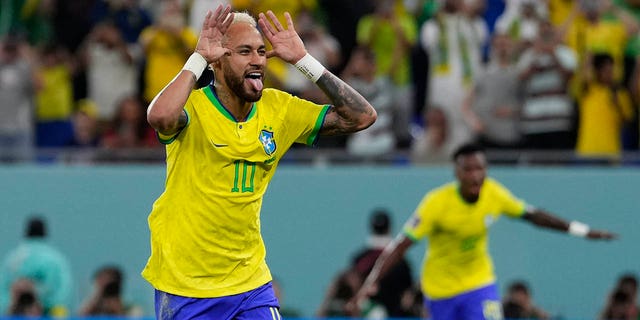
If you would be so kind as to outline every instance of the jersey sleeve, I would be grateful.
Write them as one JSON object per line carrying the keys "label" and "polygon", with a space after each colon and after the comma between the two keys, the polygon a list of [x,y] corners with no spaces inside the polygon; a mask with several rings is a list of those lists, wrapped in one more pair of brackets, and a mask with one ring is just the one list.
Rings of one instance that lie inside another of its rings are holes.
{"label": "jersey sleeve", "polygon": [[189,97],[183,109],[184,114],[187,118],[187,122],[184,127],[180,128],[176,133],[170,135],[166,135],[156,131],[156,135],[160,143],[167,145],[170,144],[177,139],[181,132],[185,130],[189,125],[191,119],[189,110],[193,111],[193,100],[192,102],[193,90],[192,93]]}
{"label": "jersey sleeve", "polygon": [[319,105],[312,102],[289,95],[288,97],[286,119],[287,132],[296,143],[300,143],[312,146],[316,144],[320,130],[323,124],[326,114],[329,109],[330,105]]}
{"label": "jersey sleeve", "polygon": [[430,194],[427,194],[419,204],[413,214],[405,224],[403,228],[403,233],[408,237],[414,241],[418,241],[431,233],[434,225],[434,213],[436,209],[434,197]]}
{"label": "jersey sleeve", "polygon": [[512,217],[521,217],[525,213],[527,206],[526,202],[514,196],[507,188],[496,182],[494,182],[494,186],[495,190],[496,198],[501,205],[501,212],[506,215]]}

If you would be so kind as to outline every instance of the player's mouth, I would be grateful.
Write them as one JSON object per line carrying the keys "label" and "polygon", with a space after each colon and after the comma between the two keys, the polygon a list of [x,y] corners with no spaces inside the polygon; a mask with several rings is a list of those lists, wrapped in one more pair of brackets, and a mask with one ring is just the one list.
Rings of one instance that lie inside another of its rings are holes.
{"label": "player's mouth", "polygon": [[264,74],[260,71],[252,71],[254,72],[249,72],[245,75],[245,79],[251,86],[255,91],[261,91],[263,88],[263,80]]}

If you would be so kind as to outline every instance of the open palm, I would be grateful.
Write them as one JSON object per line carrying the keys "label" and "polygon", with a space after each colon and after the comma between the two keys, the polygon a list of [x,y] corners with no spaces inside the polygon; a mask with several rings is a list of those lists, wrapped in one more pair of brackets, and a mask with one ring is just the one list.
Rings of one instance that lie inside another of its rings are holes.
{"label": "open palm", "polygon": [[228,5],[224,8],[221,4],[213,13],[210,10],[205,17],[196,48],[196,52],[202,55],[207,61],[209,63],[216,61],[230,50],[223,47],[221,43],[222,39],[233,19],[233,13],[230,13],[231,9]]}
{"label": "open palm", "polygon": [[264,13],[260,13],[258,22],[263,33],[272,46],[272,50],[267,53],[267,57],[271,57],[276,56],[285,61],[293,64],[306,55],[306,50],[303,42],[295,30],[292,19],[289,13],[285,12],[285,18],[287,22],[287,28],[285,29],[272,11],[267,11],[266,16]]}

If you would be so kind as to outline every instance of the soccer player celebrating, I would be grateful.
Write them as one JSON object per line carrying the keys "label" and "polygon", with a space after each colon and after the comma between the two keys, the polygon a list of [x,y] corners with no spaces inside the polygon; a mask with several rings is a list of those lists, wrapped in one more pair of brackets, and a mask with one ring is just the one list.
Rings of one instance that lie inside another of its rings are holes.
{"label": "soccer player celebrating", "polygon": [[453,155],[456,181],[444,185],[429,192],[422,200],[400,234],[384,250],[376,262],[373,269],[356,295],[347,306],[351,312],[358,313],[358,305],[375,292],[378,280],[399,261],[413,244],[423,237],[428,237],[429,250],[423,264],[421,287],[425,297],[425,304],[433,320],[457,319],[461,320],[502,319],[502,309],[491,259],[488,253],[488,227],[502,214],[527,221],[537,226],[567,232],[572,235],[592,239],[612,239],[617,236],[609,232],[591,229],[588,225],[576,221],[568,222],[540,209],[533,208],[514,196],[494,179],[486,177],[487,163],[484,152],[479,146],[468,144],[460,147]]}
{"label": "soccer player celebrating", "polygon": [[[290,15],[285,13],[286,29],[271,11],[259,14],[260,29],[273,48],[269,51],[253,17],[245,13],[231,12],[230,6],[220,8],[207,13],[196,49],[177,76],[153,99],[148,108],[148,120],[166,145],[167,159],[167,174],[165,190],[155,203],[148,219],[151,236],[151,255],[141,275],[155,287],[156,318],[161,319],[280,319],[278,302],[271,286],[272,277],[265,261],[265,247],[260,232],[260,212],[263,196],[281,158],[294,142],[313,145],[319,135],[345,134],[368,128],[376,119],[376,111],[362,96],[326,69],[307,52],[302,41],[294,29]],[[276,57],[294,65],[325,92],[332,105],[318,105],[278,90],[262,88],[267,57]],[[192,89],[207,66],[214,70],[214,81],[203,89]]]}

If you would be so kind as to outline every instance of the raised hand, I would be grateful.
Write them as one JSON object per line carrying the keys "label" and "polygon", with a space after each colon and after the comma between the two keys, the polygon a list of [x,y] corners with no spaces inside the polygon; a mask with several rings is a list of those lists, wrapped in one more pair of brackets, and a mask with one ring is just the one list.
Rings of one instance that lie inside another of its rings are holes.
{"label": "raised hand", "polygon": [[279,21],[273,12],[269,10],[266,14],[260,12],[258,22],[263,33],[272,46],[272,50],[267,52],[267,57],[269,58],[274,56],[278,57],[287,62],[293,64],[300,60],[307,53],[303,42],[295,30],[291,15],[287,12],[284,14],[287,24],[286,30]]}
{"label": "raised hand", "polygon": [[615,239],[618,237],[617,235],[607,231],[595,230],[590,230],[588,234],[585,236],[589,239],[594,239],[611,240]]}
{"label": "raised hand", "polygon": [[221,4],[214,12],[208,11],[203,23],[203,25],[195,51],[202,55],[209,64],[217,60],[224,55],[231,52],[231,50],[223,47],[221,43],[222,39],[228,28],[233,20],[233,13],[230,13],[232,8],[228,5],[224,8]]}

